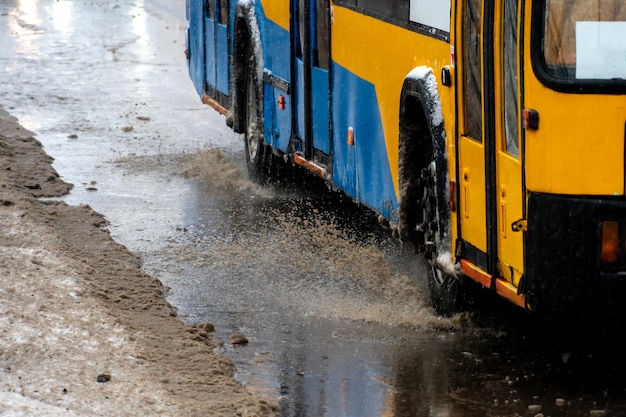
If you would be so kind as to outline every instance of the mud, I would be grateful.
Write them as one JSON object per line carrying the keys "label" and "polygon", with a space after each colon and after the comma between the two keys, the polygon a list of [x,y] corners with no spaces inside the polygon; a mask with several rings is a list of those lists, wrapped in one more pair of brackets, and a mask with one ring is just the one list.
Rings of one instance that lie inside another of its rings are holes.
{"label": "mud", "polygon": [[[144,257],[158,260],[156,268],[162,274],[175,276],[174,282],[195,275],[204,281],[215,281],[214,277],[220,277],[217,287],[227,281],[233,281],[233,289],[223,293],[251,294],[240,304],[269,305],[293,311],[305,316],[373,323],[394,328],[427,331],[447,330],[461,327],[457,319],[446,319],[434,315],[423,288],[416,284],[414,259],[395,259],[389,254],[398,248],[398,241],[386,230],[378,227],[378,220],[369,209],[362,208],[362,218],[347,214],[350,219],[342,218],[341,210],[360,209],[338,193],[332,193],[325,184],[308,177],[310,198],[299,183],[281,184],[275,187],[258,186],[247,178],[245,168],[234,162],[239,156],[214,147],[194,153],[123,157],[116,160],[117,167],[126,172],[150,172],[183,177],[203,188],[198,193],[218,202],[200,204],[193,223],[178,225],[178,231],[156,252]],[[232,227],[207,226],[205,222],[218,222],[218,218],[233,221]],[[215,205],[223,211],[217,215],[201,215]],[[255,273],[254,281],[242,286],[237,283],[248,282],[245,272]],[[320,199],[330,206],[326,212],[320,204]],[[409,271],[403,271],[399,262],[405,263]],[[358,221],[350,226],[347,221]],[[264,288],[260,294],[255,288]]]}

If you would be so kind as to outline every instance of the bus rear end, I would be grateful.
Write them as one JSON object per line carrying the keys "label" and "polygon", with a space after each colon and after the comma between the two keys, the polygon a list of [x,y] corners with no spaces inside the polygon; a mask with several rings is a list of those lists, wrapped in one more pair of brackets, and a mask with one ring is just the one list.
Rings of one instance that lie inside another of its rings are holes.
{"label": "bus rear end", "polygon": [[524,31],[531,37],[524,47],[522,97],[525,150],[524,167],[527,196],[527,233],[525,239],[525,277],[520,284],[530,306],[540,310],[561,310],[591,302],[619,307],[626,292],[626,19],[626,3],[622,0],[532,0],[532,12],[526,16]]}

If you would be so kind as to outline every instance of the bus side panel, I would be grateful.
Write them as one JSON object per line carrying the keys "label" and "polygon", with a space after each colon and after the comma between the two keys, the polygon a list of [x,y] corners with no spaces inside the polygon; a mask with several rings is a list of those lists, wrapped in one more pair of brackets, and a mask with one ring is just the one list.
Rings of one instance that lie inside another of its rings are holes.
{"label": "bus side panel", "polygon": [[[257,3],[257,21],[259,28],[265,68],[269,69],[275,75],[288,81],[290,77],[290,44],[289,27],[284,27],[278,22],[271,20],[271,18],[265,15],[263,7]],[[286,12],[289,13],[288,1]]]}
{"label": "bus side panel", "polygon": [[188,5],[189,17],[188,37],[187,42],[189,58],[188,65],[189,75],[198,94],[202,95],[204,91],[204,72],[205,68],[204,57],[203,8],[203,0],[190,0]]}
{"label": "bus side panel", "polygon": [[226,25],[215,22],[216,28],[215,34],[216,38],[215,47],[216,47],[217,65],[216,74],[218,91],[226,95],[229,95],[229,61],[228,34],[228,29]]}
{"label": "bus side panel", "polygon": [[[289,100],[289,96],[283,91],[273,87],[268,84],[264,84],[264,138],[267,144],[284,152],[286,151],[289,144],[291,128],[291,112]],[[285,104],[282,108],[277,104],[282,100]]]}
{"label": "bus side panel", "polygon": [[[304,113],[304,93],[303,89],[293,88],[293,94],[295,102],[296,121],[295,126],[295,135],[300,138],[304,138],[305,134],[304,121],[305,120]],[[294,75],[295,80],[291,85],[302,85],[304,82],[304,66],[302,60],[296,59],[294,63],[295,70]]]}
{"label": "bus side panel", "polygon": [[[450,46],[447,42],[429,37],[369,16],[335,5],[334,7],[332,31],[332,60],[375,86],[383,132],[385,135],[388,163],[391,167],[394,184],[398,185],[398,151],[400,95],[405,78],[414,68],[424,65],[432,69],[437,78],[443,67],[450,64]],[[444,117],[446,121],[446,129],[452,129],[454,114],[448,111],[453,108],[453,102],[444,96],[451,94],[451,90],[438,85],[444,111]],[[334,94],[340,94],[341,90],[334,89]]]}
{"label": "bus side panel", "polygon": [[[285,13],[289,16],[289,2],[286,1],[282,9],[273,4],[272,12],[277,15],[277,21],[273,21],[265,15],[263,7],[259,4],[256,10],[260,34],[261,49],[263,54],[264,70],[276,77],[290,84],[290,43],[289,28],[283,27],[283,19],[278,17]],[[266,83],[264,89],[264,131],[266,143],[283,151],[287,150],[291,133],[291,103],[292,95],[281,89]],[[280,105],[281,97],[284,105]]]}
{"label": "bus side panel", "polygon": [[312,71],[313,85],[312,97],[313,105],[313,109],[322,109],[322,113],[313,117],[314,122],[313,129],[313,133],[314,137],[313,142],[314,147],[326,154],[330,154],[330,141],[328,140],[329,132],[329,120],[328,103],[329,99],[328,94],[328,82],[329,72],[323,69],[314,67]]}
{"label": "bus side panel", "polygon": [[[397,200],[390,170],[377,97],[374,85],[356,76],[340,65],[333,64],[333,115],[334,137],[333,182],[350,196],[370,207],[392,221],[397,221]],[[353,141],[349,141],[349,130],[353,132]]]}
{"label": "bus side panel", "polygon": [[208,17],[205,9],[204,11],[204,29],[202,32],[204,35],[205,59],[205,79],[209,90],[216,89],[216,73],[215,26],[215,19]]}

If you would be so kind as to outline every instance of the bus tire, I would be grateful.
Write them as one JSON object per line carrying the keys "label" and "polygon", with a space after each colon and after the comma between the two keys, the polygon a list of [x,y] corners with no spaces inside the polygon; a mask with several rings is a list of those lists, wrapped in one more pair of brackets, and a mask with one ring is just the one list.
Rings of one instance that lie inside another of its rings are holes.
{"label": "bus tire", "polygon": [[464,293],[464,288],[460,279],[446,271],[444,265],[450,264],[451,260],[440,259],[441,237],[439,208],[436,181],[436,164],[433,160],[427,168],[422,169],[419,181],[422,197],[419,205],[422,211],[421,222],[417,226],[418,231],[425,241],[423,245],[425,257],[428,263],[428,284],[431,302],[437,314],[444,316],[450,316],[462,310],[462,301]]}
{"label": "bus tire", "polygon": [[263,114],[263,101],[260,84],[257,75],[257,68],[256,59],[251,54],[248,61],[248,67],[246,72],[245,91],[245,117],[244,142],[247,168],[249,177],[254,181],[261,184],[266,183],[268,179],[272,154],[271,148],[267,145],[264,139]]}
{"label": "bus tire", "polygon": [[462,297],[461,282],[456,278],[446,273],[429,261],[428,278],[428,282],[431,304],[437,314],[442,316],[449,317],[462,310],[460,303]]}

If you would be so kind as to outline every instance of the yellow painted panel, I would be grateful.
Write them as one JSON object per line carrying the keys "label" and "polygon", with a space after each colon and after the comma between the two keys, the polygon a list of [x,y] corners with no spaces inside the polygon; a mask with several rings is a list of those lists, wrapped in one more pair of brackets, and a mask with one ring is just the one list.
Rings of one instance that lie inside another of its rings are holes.
{"label": "yellow painted panel", "polygon": [[526,98],[526,107],[536,109],[540,116],[539,130],[526,132],[527,182],[529,190],[534,191],[569,194],[624,194],[624,149],[626,114],[626,96],[609,97],[605,96],[575,95],[564,96],[529,83]]}
{"label": "yellow painted panel", "polygon": [[[523,204],[522,179],[520,162],[515,158],[503,152],[499,152],[497,159],[498,172],[497,189],[497,208],[498,224],[497,230],[498,236],[498,256],[502,276],[517,286],[524,270],[523,255],[523,232],[512,232],[512,223],[523,218]],[[511,267],[515,272],[511,278]]]}
{"label": "yellow painted panel", "polygon": [[290,18],[290,9],[289,11],[290,4],[289,0],[261,0],[262,7],[267,18],[275,23],[285,30],[289,30],[290,26],[289,20]]}
{"label": "yellow painted panel", "polygon": [[[439,83],[441,70],[445,65],[450,65],[450,47],[448,43],[407,30],[339,6],[333,6],[332,47],[332,56],[334,61],[375,86],[392,178],[398,195],[398,156],[399,110],[401,88],[407,74],[416,67],[424,65],[432,68]],[[451,138],[454,131],[454,115],[453,90],[438,84],[439,92],[442,102],[446,130]]]}
{"label": "yellow painted panel", "polygon": [[484,252],[487,252],[486,225],[486,210],[485,177],[484,148],[482,144],[474,140],[462,136],[459,140],[459,151],[460,177],[458,180],[458,184],[460,195],[460,200],[458,203],[462,234],[463,239]]}
{"label": "yellow painted panel", "polygon": [[[521,91],[519,83],[518,68],[505,67],[506,55],[511,52],[509,44],[505,45],[506,40],[512,41],[503,33],[506,29],[510,30],[509,23],[504,20],[505,10],[504,4],[497,3],[495,9],[496,22],[494,26],[502,30],[495,30],[494,49],[494,98],[496,113],[495,121],[496,133],[496,182],[495,199],[497,254],[499,275],[509,283],[517,287],[524,271],[524,250],[523,231],[513,232],[512,224],[524,217],[523,209],[524,195],[522,180],[522,169],[520,159],[506,152],[506,133],[505,118],[516,115],[512,105],[508,109],[505,103],[505,84],[511,70],[516,71],[513,79],[517,80],[517,91]],[[511,128],[520,133],[519,94],[517,100],[517,126]],[[521,142],[521,133],[518,137],[519,154],[522,155]],[[518,55],[515,59],[519,66],[520,59]]]}
{"label": "yellow painted panel", "polygon": [[[529,191],[578,195],[624,195],[625,187],[624,180],[625,174],[624,170],[626,109],[626,95],[617,95],[569,94],[556,92],[542,85],[535,76],[531,66],[530,49],[530,42],[526,42],[524,52],[525,93],[523,107],[537,110],[540,117],[539,130],[526,132],[526,173],[527,187]],[[530,31],[530,16],[525,21],[526,30]]]}

